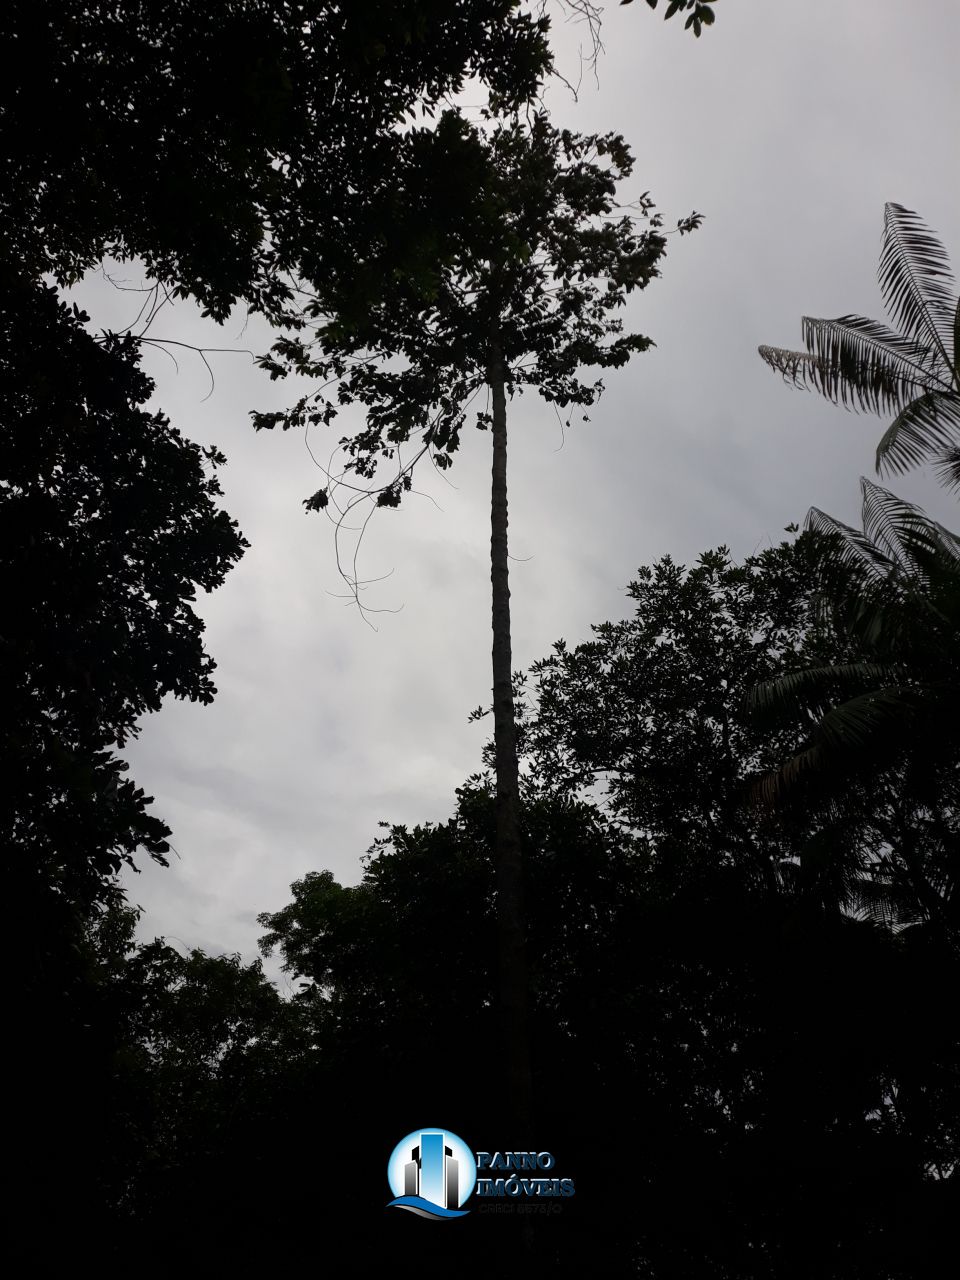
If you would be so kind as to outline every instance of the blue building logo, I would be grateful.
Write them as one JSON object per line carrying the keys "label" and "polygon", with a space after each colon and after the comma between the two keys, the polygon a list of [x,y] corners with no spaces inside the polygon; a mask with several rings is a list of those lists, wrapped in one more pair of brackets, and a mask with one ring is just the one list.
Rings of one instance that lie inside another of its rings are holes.
{"label": "blue building logo", "polygon": [[463,1217],[468,1211],[460,1208],[473,1192],[478,1174],[475,1156],[461,1139],[448,1131],[437,1129],[413,1131],[397,1144],[388,1163],[387,1177],[394,1198],[388,1206],[407,1210],[425,1218],[436,1220]]}

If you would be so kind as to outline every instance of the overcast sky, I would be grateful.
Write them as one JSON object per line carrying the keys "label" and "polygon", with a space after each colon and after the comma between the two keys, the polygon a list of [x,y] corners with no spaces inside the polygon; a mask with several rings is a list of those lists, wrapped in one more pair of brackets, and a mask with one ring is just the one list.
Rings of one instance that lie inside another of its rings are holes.
{"label": "overcast sky", "polygon": [[[526,668],[558,639],[586,640],[591,624],[628,615],[624,589],[638,567],[668,553],[683,563],[722,543],[740,558],[774,542],[813,505],[856,523],[859,475],[872,473],[872,455],[884,424],[785,387],[755,354],[759,343],[800,346],[800,316],[883,315],[876,277],[884,202],[894,200],[922,214],[960,264],[960,99],[956,77],[960,3],[955,0],[718,0],[716,25],[699,39],[641,5],[606,7],[597,82],[585,74],[577,102],[559,85],[547,94],[556,121],[577,131],[621,131],[638,157],[630,196],[648,189],[669,223],[695,209],[706,215],[701,230],[671,241],[661,277],[631,304],[629,320],[658,345],[606,379],[608,390],[587,423],[562,434],[553,411],[528,395],[509,406],[514,667]],[[253,433],[247,411],[282,406],[295,398],[292,384],[270,382],[245,355],[214,356],[215,392],[199,360],[147,350],[144,364],[158,382],[155,401],[189,437],[224,449],[224,502],[253,546],[219,591],[199,602],[220,693],[210,708],[169,701],[127,752],[133,777],[154,797],[178,853],[167,871],[148,864],[128,881],[131,898],[145,909],[140,933],[207,949],[257,956],[257,913],[286,904],[291,881],[316,868],[356,883],[379,820],[413,823],[450,817],[456,787],[476,769],[490,721],[467,724],[470,709],[489,702],[489,435],[468,430],[450,477],[417,476],[426,495],[375,515],[362,550],[361,575],[392,574],[364,595],[377,614],[375,632],[341,598],[330,525],[301,502],[323,483],[298,434]],[[264,351],[270,337],[238,316],[219,333],[185,303],[156,320],[157,336]],[[78,290],[97,327],[129,324],[131,298],[93,277]],[[956,527],[957,504],[921,474],[896,482],[896,490]],[[560,68],[575,82],[584,29],[559,22],[554,37]],[[117,274],[139,284],[134,263]]]}

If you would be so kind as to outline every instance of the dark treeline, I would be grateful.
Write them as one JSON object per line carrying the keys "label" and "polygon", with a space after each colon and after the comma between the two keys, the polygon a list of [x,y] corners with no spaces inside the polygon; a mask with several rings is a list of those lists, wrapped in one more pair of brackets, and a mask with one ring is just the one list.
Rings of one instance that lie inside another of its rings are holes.
{"label": "dark treeline", "polygon": [[[416,433],[450,466],[474,382],[516,393],[520,356],[535,355],[535,389],[563,407],[593,402],[579,365],[615,366],[649,340],[617,333],[602,311],[654,277],[665,244],[657,217],[595,235],[582,218],[616,206],[601,158],[630,170],[622,138],[578,139],[522,112],[550,72],[549,22],[510,3],[229,3],[212,15],[187,4],[107,6],[37,0],[4,9],[2,37],[0,251],[0,697],[3,713],[0,825],[10,928],[7,1257],[31,1274],[64,1267],[171,1274],[305,1266],[361,1275],[444,1266],[478,1276],[509,1269],[708,1280],[904,1280],[944,1275],[956,1228],[960,1105],[960,544],[954,534],[868,480],[861,530],[814,511],[804,531],[740,563],[719,547],[686,568],[667,558],[637,571],[628,621],[597,625],[589,642],[563,643],[499,696],[515,740],[516,839],[522,855],[523,1073],[503,1036],[503,725],[443,824],[388,828],[369,850],[360,884],[343,887],[322,866],[293,885],[288,906],[260,917],[263,952],[280,957],[296,991],[284,998],[256,964],[142,941],[116,875],[144,855],[164,862],[171,833],[116,753],[167,694],[209,702],[215,693],[195,592],[219,587],[247,544],[218,502],[220,453],[199,449],[146,404],[154,388],[140,367],[145,334],[95,334],[62,290],[109,257],[139,257],[157,288],[194,299],[219,320],[238,302],[266,316],[282,335],[263,367],[326,360],[348,388],[316,413],[359,399],[372,414],[351,455],[372,482],[377,458]],[[894,329],[858,317],[804,322],[805,351],[762,350],[788,379],[885,417],[877,467],[891,473],[928,461],[955,488],[960,437],[960,313],[944,250],[914,213],[888,205],[880,283]],[[415,1124],[437,1122],[492,1149],[515,1149],[517,1112],[576,1181],[577,1193],[544,1217],[480,1213],[442,1225],[384,1209],[390,1147]],[[388,315],[410,368],[395,381],[350,362],[374,346]],[[447,100],[472,74],[487,87],[495,127],[468,129]],[[475,361],[438,421],[430,368],[454,369]],[[714,20],[707,0],[671,0],[696,35]],[[392,507],[405,490],[402,473],[371,498]],[[304,316],[328,325],[306,356]],[[543,266],[558,270],[555,302],[543,300]]]}
{"label": "dark treeline", "polygon": [[[643,571],[631,588],[636,613],[573,649],[561,645],[528,676],[523,813],[537,1125],[577,1177],[578,1196],[539,1229],[537,1255],[554,1272],[605,1263],[617,1273],[659,1276],[934,1276],[954,1232],[958,1081],[956,756],[939,755],[940,777],[913,779],[910,751],[834,786],[805,787],[803,802],[775,814],[748,800],[758,780],[810,737],[801,716],[772,733],[745,710],[745,696],[759,681],[850,656],[847,638],[810,628],[811,534],[736,565],[722,548],[686,571],[667,559]],[[466,781],[447,824],[391,829],[372,847],[360,885],[343,887],[321,870],[294,884],[290,905],[262,918],[265,951],[279,953],[299,989],[283,1001],[254,964],[132,943],[132,916],[121,907],[97,917],[85,940],[91,1043],[99,1043],[110,1107],[98,1187],[114,1215],[106,1238],[124,1252],[163,1240],[167,1255],[242,1263],[347,1249],[360,1273],[411,1251],[482,1271],[510,1252],[510,1223],[472,1215],[455,1241],[413,1234],[420,1222],[381,1219],[385,1141],[402,1116],[442,1115],[450,1128],[508,1144],[495,1043],[494,801],[483,774]],[[594,805],[577,793],[600,771],[609,783],[607,801]]]}

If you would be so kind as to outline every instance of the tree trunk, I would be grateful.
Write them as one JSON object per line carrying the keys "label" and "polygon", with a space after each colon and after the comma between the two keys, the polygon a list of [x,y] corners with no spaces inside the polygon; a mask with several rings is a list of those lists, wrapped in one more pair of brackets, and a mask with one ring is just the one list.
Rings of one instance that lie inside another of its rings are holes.
{"label": "tree trunk", "polygon": [[508,576],[507,435],[504,359],[497,343],[492,346],[489,377],[492,394],[493,448],[491,514],[492,648],[494,729],[496,780],[496,873],[498,941],[503,1053],[516,1132],[516,1150],[522,1142],[533,1142],[531,1123],[532,1099],[528,1013],[528,985],[525,942],[519,802],[519,778],[512,680],[510,601]]}

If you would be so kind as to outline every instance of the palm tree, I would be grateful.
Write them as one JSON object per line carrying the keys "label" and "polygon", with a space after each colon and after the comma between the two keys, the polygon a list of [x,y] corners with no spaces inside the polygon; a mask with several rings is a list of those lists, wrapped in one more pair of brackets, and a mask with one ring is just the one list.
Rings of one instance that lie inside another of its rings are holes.
{"label": "palm tree", "polygon": [[[892,841],[907,890],[922,917],[952,920],[956,910],[960,840],[950,813],[960,802],[960,539],[917,508],[864,478],[862,529],[854,529],[813,508],[806,525],[814,535],[812,569],[818,623],[845,642],[848,660],[792,672],[754,688],[746,700],[756,715],[776,721],[804,719],[810,728],[805,743],[783,766],[759,780],[756,789],[764,805],[816,804],[841,817],[857,791],[868,791],[892,812]],[[761,358],[796,385],[811,388],[844,407],[894,415],[877,447],[876,468],[883,475],[931,461],[946,487],[960,489],[960,311],[944,247],[916,214],[896,204],[886,205],[879,280],[887,311],[896,328],[857,316],[802,320],[805,351],[760,347]],[[894,885],[874,868],[872,889],[881,907],[891,908]],[[922,849],[936,849],[933,865]],[[857,901],[869,877],[850,898]],[[904,919],[902,900],[895,913]]]}
{"label": "palm tree", "polygon": [[855,529],[818,510],[811,510],[806,526],[817,535],[812,552],[817,622],[843,637],[849,647],[849,661],[798,670],[757,685],[748,696],[748,704],[759,716],[805,715],[813,721],[809,738],[801,750],[760,784],[769,801],[807,775],[874,769],[901,757],[907,751],[922,752],[927,745],[940,749],[949,738],[960,740],[960,538],[913,506],[864,478],[861,482],[863,497],[863,529]]}
{"label": "palm tree", "polygon": [[807,740],[780,768],[759,779],[754,792],[764,806],[818,808],[839,826],[866,801],[883,811],[890,857],[835,870],[849,906],[901,924],[925,918],[955,931],[960,909],[960,834],[956,819],[960,796],[960,539],[914,506],[863,479],[863,528],[855,529],[814,508],[809,515],[818,620],[847,643],[847,660],[795,671],[755,686],[746,699],[756,718],[778,725],[807,721]]}
{"label": "palm tree", "polygon": [[850,314],[831,321],[806,317],[801,321],[805,352],[762,346],[758,349],[763,360],[795,385],[810,388],[845,407],[894,417],[876,448],[877,474],[899,473],[932,460],[943,484],[960,490],[960,303],[955,295],[955,283],[944,246],[915,213],[893,202],[885,205],[883,238],[878,277],[886,309],[895,327]]}
{"label": "palm tree", "polygon": [[[851,662],[793,673],[754,690],[750,702],[758,713],[803,705],[817,725],[806,747],[761,784],[768,803],[807,773],[834,769],[843,756],[851,767],[881,745],[914,738],[936,702],[955,698],[958,610],[958,539],[915,507],[863,479],[863,530],[856,530],[815,509],[808,515],[807,527],[820,535],[812,569],[820,604],[820,621],[847,638]],[[850,315],[834,320],[803,318],[804,352],[761,346],[761,357],[793,384],[813,388],[834,402],[858,410],[895,414],[877,447],[877,471],[900,471],[932,459],[945,485],[960,488],[960,307],[953,294],[954,281],[943,246],[915,214],[896,204],[886,204],[879,281],[888,313],[900,332],[882,323]]]}

